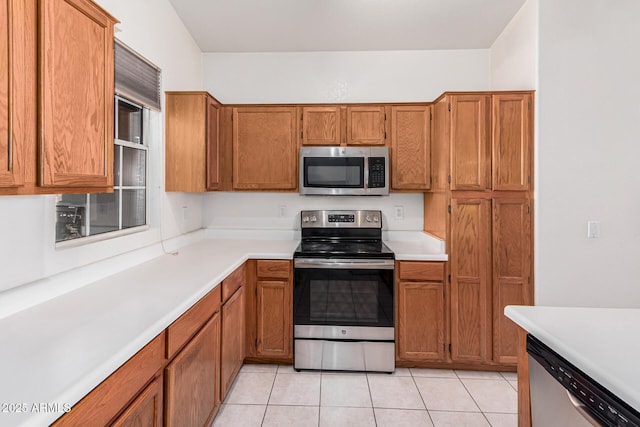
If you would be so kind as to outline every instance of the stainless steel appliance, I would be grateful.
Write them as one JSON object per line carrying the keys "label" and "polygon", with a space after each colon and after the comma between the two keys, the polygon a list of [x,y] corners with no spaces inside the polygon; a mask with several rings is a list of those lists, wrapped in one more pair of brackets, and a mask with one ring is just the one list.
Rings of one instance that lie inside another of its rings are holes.
{"label": "stainless steel appliance", "polygon": [[305,147],[300,149],[300,179],[299,186],[301,194],[312,195],[389,195],[389,151],[387,147],[339,147]]}
{"label": "stainless steel appliance", "polygon": [[640,413],[622,401],[612,393],[536,338],[528,334],[527,341],[527,350],[529,354],[530,385],[532,422],[533,427],[560,426],[574,427],[589,426],[617,426],[640,427]]}
{"label": "stainless steel appliance", "polygon": [[394,253],[381,241],[382,217],[381,211],[301,211],[301,227],[302,239],[294,254],[294,369],[298,369],[394,372],[395,367],[394,294]]}

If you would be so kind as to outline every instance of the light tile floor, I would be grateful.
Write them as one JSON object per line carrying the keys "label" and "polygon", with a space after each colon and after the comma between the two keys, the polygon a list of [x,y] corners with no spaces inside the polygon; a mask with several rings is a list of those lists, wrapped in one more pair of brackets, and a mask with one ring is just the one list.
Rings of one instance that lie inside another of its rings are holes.
{"label": "light tile floor", "polygon": [[247,364],[243,366],[217,416],[212,427],[276,427],[339,427],[343,426],[364,427],[412,427],[416,426],[455,427],[517,427],[517,378],[515,373],[398,368],[394,374],[293,371],[292,366],[262,365]]}

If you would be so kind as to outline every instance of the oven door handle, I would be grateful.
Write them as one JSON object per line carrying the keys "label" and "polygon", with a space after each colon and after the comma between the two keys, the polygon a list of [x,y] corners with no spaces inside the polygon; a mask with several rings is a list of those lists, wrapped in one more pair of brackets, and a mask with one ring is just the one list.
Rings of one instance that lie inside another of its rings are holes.
{"label": "oven door handle", "polygon": [[360,259],[294,259],[294,268],[309,269],[368,269],[389,270],[393,270],[395,265],[394,260],[382,260]]}

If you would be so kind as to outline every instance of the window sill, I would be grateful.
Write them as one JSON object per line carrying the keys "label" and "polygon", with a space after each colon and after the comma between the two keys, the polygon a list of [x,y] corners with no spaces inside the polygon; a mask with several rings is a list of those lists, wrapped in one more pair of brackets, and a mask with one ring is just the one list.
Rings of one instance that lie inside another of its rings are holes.
{"label": "window sill", "polygon": [[55,244],[55,249],[58,250],[75,247],[120,237],[144,231],[151,229],[149,224],[141,226],[133,227],[121,230],[113,231],[95,235],[57,242]]}

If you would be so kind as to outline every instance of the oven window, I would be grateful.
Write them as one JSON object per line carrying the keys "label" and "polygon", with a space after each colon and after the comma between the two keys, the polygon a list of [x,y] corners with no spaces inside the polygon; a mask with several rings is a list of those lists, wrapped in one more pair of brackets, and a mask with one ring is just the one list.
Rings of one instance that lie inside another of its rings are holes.
{"label": "oven window", "polygon": [[294,311],[295,325],[331,325],[354,326],[393,326],[393,270],[362,270],[350,269],[346,270],[324,269],[296,269],[295,274],[294,297]]}
{"label": "oven window", "polygon": [[364,188],[364,158],[360,157],[334,158],[332,157],[310,157],[304,159],[304,183],[305,187],[327,188]]}

